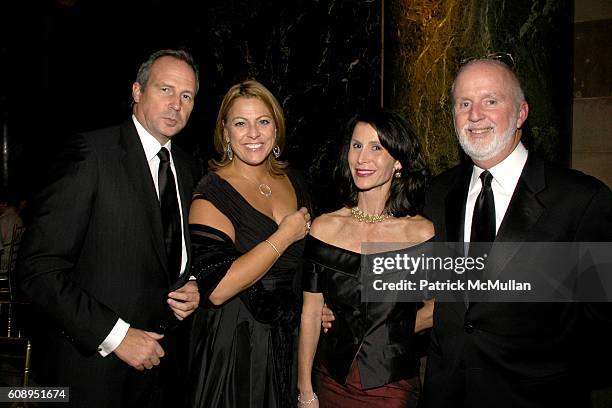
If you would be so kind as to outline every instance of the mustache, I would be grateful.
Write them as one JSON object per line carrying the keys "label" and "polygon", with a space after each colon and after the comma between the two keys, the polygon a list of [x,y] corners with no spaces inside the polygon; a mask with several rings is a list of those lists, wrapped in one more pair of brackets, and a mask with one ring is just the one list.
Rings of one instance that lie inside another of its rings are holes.
{"label": "mustache", "polygon": [[482,130],[485,129],[495,129],[496,127],[492,124],[480,124],[476,126],[477,125],[470,124],[466,124],[463,128],[464,131]]}

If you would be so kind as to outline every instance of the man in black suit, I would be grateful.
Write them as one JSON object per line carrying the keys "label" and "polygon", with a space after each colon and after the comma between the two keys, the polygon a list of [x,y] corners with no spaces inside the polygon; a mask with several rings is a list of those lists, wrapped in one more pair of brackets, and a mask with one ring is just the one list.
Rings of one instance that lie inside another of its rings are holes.
{"label": "man in black suit", "polygon": [[[70,139],[61,153],[53,180],[40,194],[36,214],[24,238],[17,272],[21,290],[38,307],[43,336],[35,345],[34,352],[41,360],[41,385],[70,387],[70,405],[82,407],[132,407],[161,406],[181,396],[164,393],[169,384],[182,374],[177,353],[187,345],[179,343],[184,325],[177,325],[200,304],[196,282],[189,280],[187,217],[196,173],[190,157],[171,143],[172,138],[184,128],[192,111],[198,87],[197,67],[189,53],[177,50],[163,50],[155,53],[142,64],[132,88],[133,115],[121,125],[78,135]],[[165,214],[160,190],[163,183],[164,196],[174,203],[174,217]],[[165,218],[174,220],[174,246],[168,251],[172,239],[167,238]],[[164,177],[158,170],[164,161]]]}
{"label": "man in black suit", "polygon": [[[484,271],[485,279],[492,274],[509,276],[535,270],[528,242],[612,242],[612,194],[606,186],[595,178],[545,162],[526,149],[521,142],[521,128],[527,118],[529,108],[517,77],[507,65],[497,60],[482,59],[470,62],[461,68],[452,89],[455,130],[462,147],[474,164],[458,166],[438,176],[428,191],[426,215],[434,221],[437,241],[456,242],[475,241],[473,233],[481,227],[472,218],[483,219],[475,211],[484,189],[480,175],[488,170],[494,215],[491,232],[494,243],[512,242],[511,249],[496,259],[492,250]],[[527,408],[588,406],[588,392],[581,378],[588,374],[577,369],[581,358],[586,358],[585,349],[580,347],[580,336],[588,336],[592,328],[601,328],[609,333],[610,317],[604,304],[568,303],[516,303],[468,302],[436,302],[432,335],[420,408],[490,407]],[[546,268],[546,254],[542,255],[538,265]]]}

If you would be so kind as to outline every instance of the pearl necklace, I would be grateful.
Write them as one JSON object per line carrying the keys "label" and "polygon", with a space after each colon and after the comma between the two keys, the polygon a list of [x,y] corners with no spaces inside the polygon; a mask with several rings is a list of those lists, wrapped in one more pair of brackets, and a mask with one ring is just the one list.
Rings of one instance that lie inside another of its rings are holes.
{"label": "pearl necklace", "polygon": [[351,209],[351,215],[355,218],[360,222],[370,223],[374,223],[381,222],[392,216],[393,215],[385,211],[379,215],[373,214],[375,215],[369,214],[361,210],[356,206]]}

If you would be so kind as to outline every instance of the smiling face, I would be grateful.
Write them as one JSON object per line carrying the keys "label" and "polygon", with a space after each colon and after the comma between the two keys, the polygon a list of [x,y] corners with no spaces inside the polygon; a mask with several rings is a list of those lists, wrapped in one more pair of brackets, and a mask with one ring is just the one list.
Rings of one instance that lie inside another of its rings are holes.
{"label": "smiling face", "polygon": [[133,112],[139,122],[148,132],[152,134],[161,145],[166,144],[170,139],[184,128],[193,109],[196,90],[196,74],[190,65],[185,62],[170,56],[162,56],[152,64],[150,76],[144,88],[136,81],[132,87],[132,94],[134,101]]}
{"label": "smiling face", "polygon": [[392,178],[395,172],[401,169],[401,165],[399,161],[395,160],[381,144],[377,132],[370,124],[363,122],[358,122],[354,128],[348,152],[348,163],[354,183],[359,190],[364,191],[380,188],[390,189]]}
{"label": "smiling face", "polygon": [[475,164],[483,168],[490,168],[502,161],[512,152],[520,140],[520,128],[527,117],[528,111],[527,103],[518,94],[517,90],[518,84],[507,69],[497,63],[490,61],[476,61],[464,67],[455,81],[453,95],[454,104],[453,111],[455,129],[460,143],[464,151],[471,157]]}
{"label": "smiling face", "polygon": [[263,163],[269,156],[276,142],[276,126],[270,111],[262,101],[255,97],[238,97],[233,103],[223,123],[223,132],[226,143],[229,142],[234,153],[234,160],[239,160],[250,165],[258,165]]}

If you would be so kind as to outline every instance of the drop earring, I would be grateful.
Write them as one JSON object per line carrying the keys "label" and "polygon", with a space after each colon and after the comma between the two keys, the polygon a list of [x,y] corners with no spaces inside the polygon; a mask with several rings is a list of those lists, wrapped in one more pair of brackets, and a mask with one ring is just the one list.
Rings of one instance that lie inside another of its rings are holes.
{"label": "drop earring", "polygon": [[227,156],[230,161],[234,160],[233,159],[233,151],[230,143],[229,142],[227,143],[226,152]]}
{"label": "drop earring", "polygon": [[281,152],[280,147],[277,145],[275,145],[272,151],[275,158],[278,158],[280,156]]}
{"label": "drop earring", "polygon": [[401,172],[400,170],[396,170],[395,175],[394,173],[394,177],[398,179],[401,178]]}

